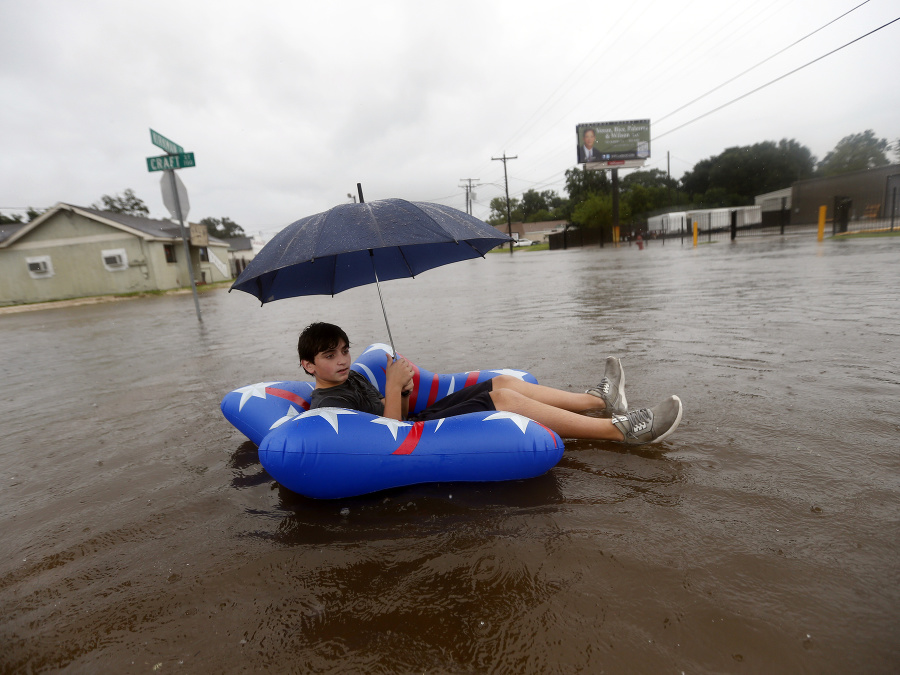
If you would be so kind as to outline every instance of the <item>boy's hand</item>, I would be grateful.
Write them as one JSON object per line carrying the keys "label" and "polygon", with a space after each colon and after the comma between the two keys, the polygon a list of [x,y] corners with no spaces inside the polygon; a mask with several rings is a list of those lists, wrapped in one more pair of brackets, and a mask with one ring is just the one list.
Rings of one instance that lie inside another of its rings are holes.
{"label": "boy's hand", "polygon": [[408,412],[408,398],[403,396],[403,392],[412,389],[413,383],[414,370],[407,360],[401,357],[396,360],[392,360],[391,356],[387,354],[387,359],[385,371],[386,378],[385,387],[385,396],[384,400],[385,406],[384,416],[401,421],[406,419]]}
{"label": "boy's hand", "polygon": [[386,377],[386,392],[396,387],[398,391],[408,391],[412,389],[414,372],[413,368],[405,358],[400,357],[396,360],[392,360],[391,356],[387,355],[387,362],[385,371]]}

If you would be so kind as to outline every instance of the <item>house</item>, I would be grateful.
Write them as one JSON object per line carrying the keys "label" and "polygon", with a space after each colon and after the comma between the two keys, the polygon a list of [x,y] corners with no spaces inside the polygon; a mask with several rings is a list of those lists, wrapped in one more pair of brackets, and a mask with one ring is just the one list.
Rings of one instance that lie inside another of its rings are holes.
{"label": "house", "polygon": [[247,265],[264,246],[265,242],[261,235],[256,237],[245,236],[229,238],[224,240],[229,246],[228,251],[230,268],[232,276],[236,278],[245,269]]}
{"label": "house", "polygon": [[494,226],[496,230],[503,234],[509,234],[510,229],[514,238],[529,239],[536,243],[543,243],[547,241],[550,234],[554,232],[559,232],[566,228],[567,220],[554,220],[556,221],[532,222],[522,223],[522,222],[498,225]]}
{"label": "house", "polygon": [[[59,203],[27,224],[7,224],[0,227],[0,306],[99,295],[167,290],[188,286],[190,282],[180,226],[171,221],[151,219]],[[203,238],[205,227],[191,225],[194,243],[188,243],[196,283],[208,283],[230,279],[227,242],[211,237]]]}

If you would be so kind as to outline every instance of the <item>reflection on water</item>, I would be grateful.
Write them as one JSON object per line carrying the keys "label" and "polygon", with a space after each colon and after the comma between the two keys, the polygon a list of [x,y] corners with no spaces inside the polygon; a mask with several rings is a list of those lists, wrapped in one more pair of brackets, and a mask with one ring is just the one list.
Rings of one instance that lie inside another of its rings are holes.
{"label": "reflection on water", "polygon": [[353,289],[334,298],[302,298],[261,307],[248,295],[215,291],[201,295],[204,324],[197,323],[190,294],[0,316],[0,412],[4,421],[0,501],[5,555],[0,561],[3,672],[81,671],[320,672],[891,672],[900,664],[897,568],[900,479],[895,411],[900,385],[896,239],[825,242],[775,239],[689,248],[676,245],[493,255],[385,284],[382,288],[398,350],[438,373],[505,366],[526,368],[545,383],[581,391],[599,381],[607,353],[623,357],[630,403],[644,406],[677,392],[687,407],[681,428],[660,446],[633,448],[606,442],[570,441],[560,465],[541,478],[507,483],[421,485],[336,502],[310,500],[280,488],[258,463],[255,447],[223,421],[217,406],[226,391],[250,382],[303,378],[295,354],[296,334],[313,319],[340,323],[358,347],[387,337],[374,288]]}

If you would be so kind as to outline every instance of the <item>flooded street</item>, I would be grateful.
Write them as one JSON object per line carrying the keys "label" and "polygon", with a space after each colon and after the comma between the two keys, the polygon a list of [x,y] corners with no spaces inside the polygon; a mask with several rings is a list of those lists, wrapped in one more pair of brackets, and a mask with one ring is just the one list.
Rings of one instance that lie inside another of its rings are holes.
{"label": "flooded street", "polygon": [[305,379],[295,355],[297,333],[315,319],[345,327],[357,356],[368,343],[388,341],[375,287],[358,288],[332,297],[295,298],[262,306],[248,294],[211,291],[200,295],[203,324],[198,324],[190,294],[0,315],[0,413],[3,423],[0,505],[0,673],[56,672],[573,673],[889,673],[900,667],[900,237],[817,243],[814,237],[770,238],[690,247],[677,245],[497,254],[381,285],[398,352],[436,373],[504,367],[528,369],[544,384],[580,391],[599,382],[608,353],[622,357],[630,406],[652,405],[673,393],[685,402],[683,425],[662,444],[635,448],[608,442],[569,441],[558,467],[534,480],[491,484],[430,484],[337,501],[313,501],[280,488],[259,465],[256,448],[222,418],[218,404],[228,391],[254,382]]}

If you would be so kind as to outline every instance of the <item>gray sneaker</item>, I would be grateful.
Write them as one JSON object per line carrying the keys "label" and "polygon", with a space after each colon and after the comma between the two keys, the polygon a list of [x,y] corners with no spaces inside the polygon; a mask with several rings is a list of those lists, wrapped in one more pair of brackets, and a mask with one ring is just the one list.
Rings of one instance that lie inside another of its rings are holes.
{"label": "gray sneaker", "polygon": [[654,407],[638,409],[628,412],[623,415],[613,415],[612,422],[625,436],[624,442],[631,444],[642,444],[661,441],[674,431],[681,421],[683,409],[682,403],[678,396],[674,395]]}
{"label": "gray sneaker", "polygon": [[600,383],[584,392],[603,399],[607,410],[614,414],[624,414],[627,409],[627,401],[624,391],[625,377],[619,358],[608,356],[606,363],[604,376]]}

